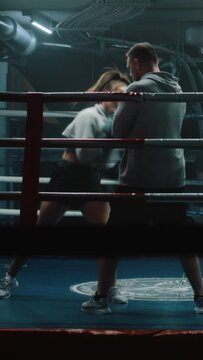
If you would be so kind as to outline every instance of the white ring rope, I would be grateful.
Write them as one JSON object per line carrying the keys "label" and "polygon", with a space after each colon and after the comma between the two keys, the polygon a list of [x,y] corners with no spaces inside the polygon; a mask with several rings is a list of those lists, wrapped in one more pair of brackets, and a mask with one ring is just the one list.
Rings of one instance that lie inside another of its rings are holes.
{"label": "white ring rope", "polygon": [[[46,117],[63,118],[72,118],[76,116],[78,112],[76,111],[44,111],[43,113],[43,117],[46,118]],[[25,110],[14,110],[0,109],[0,116],[15,117],[27,117],[27,111]]]}
{"label": "white ring rope", "polygon": [[[0,208],[0,215],[15,216],[19,216],[20,214],[20,209],[6,209]],[[80,211],[75,210],[73,211],[66,211],[64,215],[65,216],[78,217],[82,217],[82,212]],[[39,210],[38,209],[37,214],[39,214]]]}
{"label": "white ring rope", "polygon": [[[23,177],[21,176],[0,176],[0,182],[11,183],[22,183]],[[109,179],[102,179],[101,182],[102,185],[117,185],[118,183],[118,181],[117,180]],[[46,184],[49,182],[50,178],[51,177],[40,177],[39,179],[39,183]]]}

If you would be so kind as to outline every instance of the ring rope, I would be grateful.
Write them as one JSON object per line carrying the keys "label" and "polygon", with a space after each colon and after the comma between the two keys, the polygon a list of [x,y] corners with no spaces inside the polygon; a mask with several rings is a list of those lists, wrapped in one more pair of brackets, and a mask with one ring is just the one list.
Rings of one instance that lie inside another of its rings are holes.
{"label": "ring rope", "polygon": [[[101,193],[103,192],[98,193],[90,192],[92,193],[86,192],[59,192],[61,193],[55,192],[39,192],[39,198],[44,200],[49,199],[62,199],[66,198],[71,199],[83,199],[103,201],[110,200],[128,199],[129,200],[142,200],[146,202],[191,202],[189,201],[202,202],[203,200],[203,193],[155,193],[157,192],[151,193],[133,193],[135,192],[129,193]],[[1,197],[1,192],[0,195]]]}
{"label": "ring rope", "polygon": [[27,102],[30,96],[42,96],[45,103],[46,102],[70,102],[77,101],[75,102],[84,101],[96,101],[100,100],[105,101],[122,101],[147,102],[183,102],[192,101],[197,102],[203,101],[203,92],[193,92],[171,93],[156,93],[128,92],[124,93],[112,92],[56,92],[20,92],[22,93],[14,92],[0,92],[0,101],[6,101],[10,102],[14,101],[21,102]]}
{"label": "ring rope", "polygon": [[[80,192],[39,192],[37,198],[39,201],[46,200],[50,200],[58,199],[56,200],[69,199],[76,200],[80,199],[103,201],[124,199],[133,200],[144,200],[147,202],[191,202],[203,202],[203,193],[114,193],[108,192],[110,193]],[[21,191],[11,191],[7,192],[4,192],[0,192],[0,200],[20,200],[21,196]]]}
{"label": "ring rope", "polygon": [[[43,115],[44,118],[49,117],[68,118],[70,117],[71,118],[75,117],[78,113],[77,111],[53,111],[45,111],[44,110]],[[0,109],[0,116],[15,117],[27,117],[27,111],[25,110],[14,110]]]}
{"label": "ring rope", "polygon": [[[23,177],[21,176],[0,176],[0,182],[11,183],[22,183]],[[114,179],[108,179],[105,178],[101,179],[101,184],[104,185],[119,185],[119,181]],[[186,185],[203,185],[203,179],[186,179]],[[50,181],[50,177],[40,177],[39,179],[39,183],[44,184],[46,184]]]}
{"label": "ring rope", "polygon": [[[166,148],[170,147],[177,148],[203,148],[203,138],[197,139],[166,139],[168,138],[160,139],[140,139],[136,138],[128,139],[118,138],[108,139],[104,138],[94,139],[87,139],[76,138],[72,139],[66,138],[67,139],[55,138],[41,138],[41,147],[52,148],[55,146],[64,148],[65,147],[83,147],[87,148],[104,147],[131,148],[142,147],[162,147]],[[0,138],[0,147],[25,147],[25,138]]]}

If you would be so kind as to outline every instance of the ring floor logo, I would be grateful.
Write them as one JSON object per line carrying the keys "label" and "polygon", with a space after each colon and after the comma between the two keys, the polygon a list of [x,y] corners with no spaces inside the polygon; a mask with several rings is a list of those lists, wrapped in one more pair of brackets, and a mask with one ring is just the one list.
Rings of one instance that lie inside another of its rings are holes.
{"label": "ring floor logo", "polygon": [[[193,300],[193,292],[191,287],[187,279],[183,278],[134,278],[130,279],[117,279],[117,286],[123,295],[124,295],[130,300],[153,301],[189,301]],[[72,291],[80,294],[92,296],[95,292],[97,284],[97,281],[87,282],[73,285],[69,288]]]}

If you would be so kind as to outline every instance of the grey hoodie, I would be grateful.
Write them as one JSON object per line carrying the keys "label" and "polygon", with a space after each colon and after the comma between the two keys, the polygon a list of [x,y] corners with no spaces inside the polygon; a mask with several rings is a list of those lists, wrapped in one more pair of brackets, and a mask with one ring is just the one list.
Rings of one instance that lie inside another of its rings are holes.
{"label": "grey hoodie", "polygon": [[[167,148],[141,148],[130,149],[126,148],[121,161],[119,179],[121,184],[130,186],[152,188],[170,188],[181,187],[185,185],[185,162],[183,149]],[[158,102],[147,102],[143,103],[129,102],[122,102],[117,109],[114,116],[112,128],[113,136],[117,138],[180,138],[180,133],[184,116],[186,111],[186,103]],[[138,92],[163,93],[161,92],[180,93],[181,89],[174,76],[166,72],[154,72],[145,74],[139,81],[136,81],[129,85],[126,91]]]}

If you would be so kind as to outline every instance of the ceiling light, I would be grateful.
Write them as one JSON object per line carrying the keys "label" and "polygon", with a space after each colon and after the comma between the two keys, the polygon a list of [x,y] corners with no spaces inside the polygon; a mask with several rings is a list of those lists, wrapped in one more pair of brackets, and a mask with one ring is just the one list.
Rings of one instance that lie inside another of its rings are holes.
{"label": "ceiling light", "polygon": [[32,25],[45,32],[48,34],[52,34],[53,33],[52,30],[51,30],[44,26],[39,23],[40,22],[35,21],[31,21]]}
{"label": "ceiling light", "polygon": [[61,48],[72,48],[72,46],[68,44],[53,43],[51,43],[43,42],[42,44],[46,46],[63,47]]}

